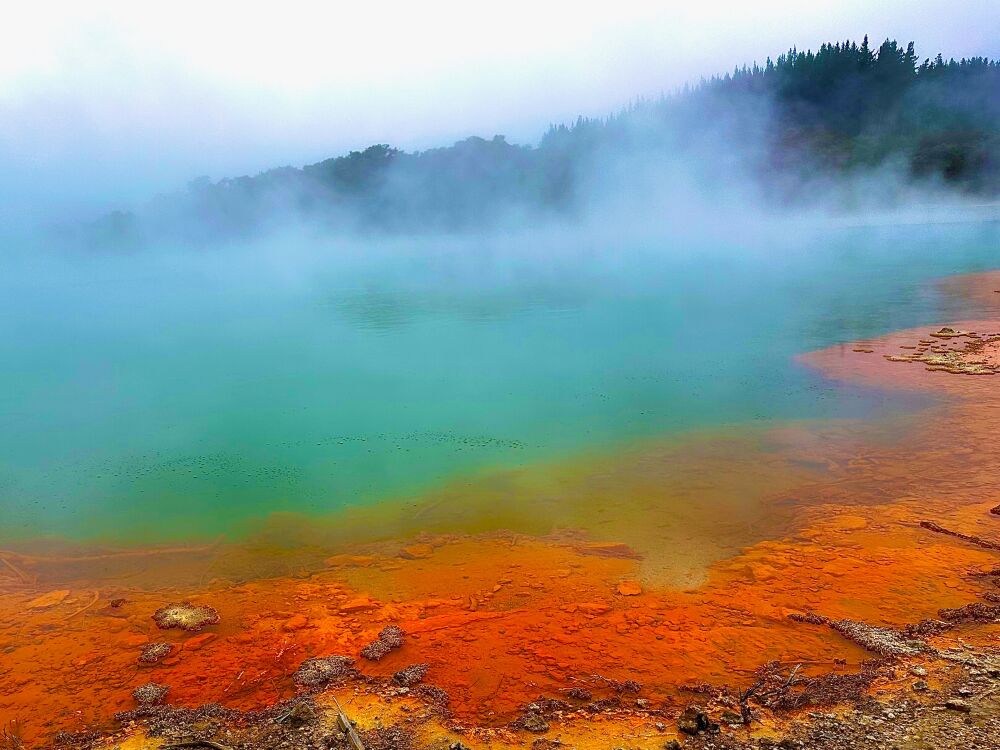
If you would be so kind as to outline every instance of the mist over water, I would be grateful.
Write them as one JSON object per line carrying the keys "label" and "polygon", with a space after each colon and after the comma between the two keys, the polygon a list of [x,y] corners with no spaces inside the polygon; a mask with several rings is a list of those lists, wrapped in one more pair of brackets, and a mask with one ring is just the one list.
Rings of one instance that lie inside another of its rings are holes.
{"label": "mist over water", "polygon": [[52,535],[129,542],[239,534],[246,524],[278,510],[322,514],[344,507],[415,493],[479,472],[561,459],[589,449],[610,452],[640,440],[694,429],[817,417],[867,417],[921,406],[914,398],[832,384],[791,361],[796,353],[949,317],[949,301],[926,283],[936,277],[995,266],[999,229],[991,223],[831,228],[782,223],[671,234],[596,223],[586,228],[413,238],[329,238],[303,230],[219,246],[150,247],[140,252],[68,253],[24,239],[3,254],[0,284],[0,509],[4,539]]}

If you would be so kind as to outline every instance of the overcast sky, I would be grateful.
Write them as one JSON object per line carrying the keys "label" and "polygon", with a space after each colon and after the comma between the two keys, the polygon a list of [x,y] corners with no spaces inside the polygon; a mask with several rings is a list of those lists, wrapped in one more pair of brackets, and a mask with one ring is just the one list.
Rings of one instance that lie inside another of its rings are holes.
{"label": "overcast sky", "polygon": [[632,1],[385,2],[342,1],[261,3],[229,2],[36,2],[6,7],[0,33],[0,181],[1,219],[17,209],[91,211],[175,189],[199,174],[219,178],[286,164],[298,165],[380,141],[411,149],[446,144],[467,135],[503,133],[516,142],[535,142],[550,122],[608,113],[638,95],[654,95],[745,62],[761,61],[790,47],[815,48],[823,41],[864,36],[916,41],[918,55],[1000,56],[1000,4],[995,0],[782,0],[755,3],[708,0],[683,3]]}

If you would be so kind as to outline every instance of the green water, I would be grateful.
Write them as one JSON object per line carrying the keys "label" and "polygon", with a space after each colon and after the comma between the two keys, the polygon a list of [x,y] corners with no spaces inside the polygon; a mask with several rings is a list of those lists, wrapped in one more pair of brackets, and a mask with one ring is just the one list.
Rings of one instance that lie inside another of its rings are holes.
{"label": "green water", "polygon": [[490,468],[550,461],[695,428],[813,417],[872,416],[920,406],[915,399],[834,384],[791,362],[794,354],[842,341],[949,318],[961,306],[926,282],[939,276],[1000,267],[1000,228],[987,224],[807,230],[799,226],[698,238],[616,238],[613,233],[520,235],[482,239],[336,241],[293,235],[222,247],[152,249],[135,254],[60,252],[26,242],[8,243],[0,262],[0,539],[51,535],[119,540],[192,539],[239,533],[246,523],[278,510],[317,513],[412,493]]}

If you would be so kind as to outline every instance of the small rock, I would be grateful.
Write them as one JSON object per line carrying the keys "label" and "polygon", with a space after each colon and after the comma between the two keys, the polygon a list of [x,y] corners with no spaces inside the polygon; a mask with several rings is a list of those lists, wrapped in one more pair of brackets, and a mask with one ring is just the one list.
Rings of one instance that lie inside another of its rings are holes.
{"label": "small rock", "polygon": [[137,660],[143,664],[154,664],[169,655],[173,649],[172,644],[164,642],[147,643],[143,648]]}
{"label": "small rock", "polygon": [[421,682],[426,675],[429,669],[429,664],[416,664],[395,673],[392,678],[394,683],[405,688],[411,687]]}
{"label": "small rock", "polygon": [[393,650],[402,647],[404,640],[404,631],[399,627],[395,625],[389,625],[380,632],[378,639],[362,649],[360,655],[369,660],[378,661]]}
{"label": "small rock", "polygon": [[283,623],[282,629],[287,632],[292,632],[307,628],[309,621],[307,616],[300,614],[292,617]]}
{"label": "small rock", "polygon": [[423,544],[422,543],[408,546],[403,548],[399,554],[401,558],[412,560],[429,558],[433,553],[435,549],[429,544]]}
{"label": "small rock", "polygon": [[354,613],[374,609],[380,606],[378,602],[368,597],[358,597],[343,604],[340,608],[340,613]]}
{"label": "small rock", "polygon": [[682,713],[678,719],[678,728],[686,734],[695,735],[709,728],[710,722],[708,716],[700,709],[694,706],[688,706]]}
{"label": "small rock", "polygon": [[187,602],[168,605],[157,610],[152,617],[157,626],[162,629],[176,628],[188,631],[197,632],[207,626],[219,623],[220,619],[219,612],[210,606],[197,606]]}
{"label": "small rock", "polygon": [[281,719],[287,722],[294,726],[299,726],[312,723],[317,719],[319,715],[315,707],[309,701],[300,701],[293,706]]}
{"label": "small rock", "polygon": [[620,581],[617,587],[617,592],[623,596],[636,596],[642,594],[642,587],[637,581],[631,580]]}
{"label": "small rock", "polygon": [[300,686],[309,687],[319,687],[331,681],[351,674],[354,662],[349,656],[336,656],[312,658],[303,662],[293,676],[293,681]]}
{"label": "small rock", "polygon": [[169,686],[149,682],[134,689],[132,695],[138,705],[142,706],[151,706],[160,704],[169,691]]}
{"label": "small rock", "polygon": [[944,707],[951,710],[963,713],[970,713],[972,709],[971,704],[959,699],[950,699],[944,703]]}
{"label": "small rock", "polygon": [[528,713],[518,721],[518,725],[525,730],[536,733],[543,733],[549,731],[549,725],[541,716],[535,713]]}
{"label": "small rock", "polygon": [[912,690],[920,692],[928,690],[928,685],[926,681],[922,680],[916,680],[912,685]]}

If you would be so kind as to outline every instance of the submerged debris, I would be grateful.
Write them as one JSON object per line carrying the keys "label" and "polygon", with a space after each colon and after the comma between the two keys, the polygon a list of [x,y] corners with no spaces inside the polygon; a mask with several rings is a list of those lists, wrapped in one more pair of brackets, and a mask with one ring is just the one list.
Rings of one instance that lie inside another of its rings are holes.
{"label": "submerged debris", "polygon": [[931,650],[925,642],[907,636],[907,633],[890,628],[875,626],[849,619],[835,620],[813,613],[803,615],[797,614],[788,615],[790,620],[812,624],[824,624],[865,649],[883,656],[907,656],[914,655]]}
{"label": "submerged debris", "polygon": [[152,682],[148,682],[134,689],[132,695],[138,705],[143,706],[154,706],[161,703],[170,689],[169,686],[159,684]]}
{"label": "submerged debris", "polygon": [[156,642],[147,644],[143,648],[137,660],[143,664],[155,664],[170,654],[174,648],[172,644],[164,642]]}
{"label": "submerged debris", "polygon": [[848,674],[830,673],[806,676],[802,674],[799,665],[789,670],[776,661],[765,664],[756,671],[754,684],[749,688],[738,693],[741,718],[744,724],[749,724],[753,717],[750,707],[751,702],[767,709],[780,711],[840,704],[846,702],[858,703],[864,699],[867,690],[877,677],[879,668],[883,662],[875,659],[863,663],[861,672]]}
{"label": "submerged debris", "polygon": [[998,543],[983,539],[977,536],[969,535],[947,529],[931,521],[921,521],[919,525],[924,528],[934,532],[954,537],[987,549],[1000,550],[1000,543]]}
{"label": "submerged debris", "polygon": [[377,640],[364,647],[359,654],[369,660],[378,661],[392,651],[403,646],[404,631],[398,625],[389,625],[380,632]]}
{"label": "submerged debris", "polygon": [[311,688],[323,686],[332,681],[354,676],[355,672],[353,668],[354,661],[351,657],[339,655],[311,658],[303,662],[293,676],[293,681],[299,686]]}
{"label": "submerged debris", "polygon": [[1000,567],[995,567],[988,570],[976,570],[968,573],[969,577],[976,578],[994,578],[1000,581]]}
{"label": "submerged debris", "polygon": [[152,617],[159,628],[164,629],[176,628],[192,632],[198,632],[207,626],[219,623],[220,619],[219,613],[212,607],[206,605],[200,606],[187,602],[170,604],[157,610]]}
{"label": "submerged debris", "polygon": [[574,551],[578,554],[585,556],[590,556],[625,559],[641,559],[641,555],[625,543],[619,542],[583,542],[573,547]]}

